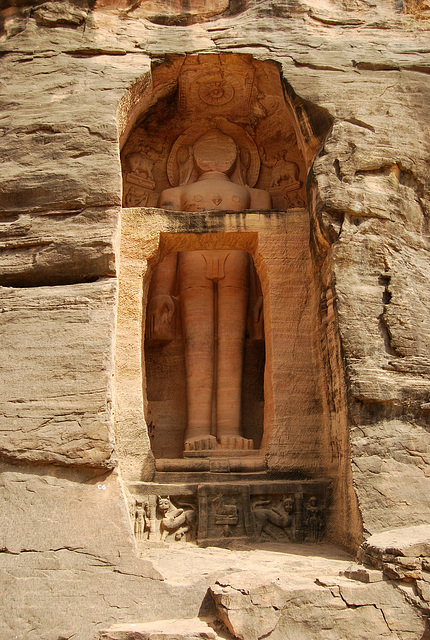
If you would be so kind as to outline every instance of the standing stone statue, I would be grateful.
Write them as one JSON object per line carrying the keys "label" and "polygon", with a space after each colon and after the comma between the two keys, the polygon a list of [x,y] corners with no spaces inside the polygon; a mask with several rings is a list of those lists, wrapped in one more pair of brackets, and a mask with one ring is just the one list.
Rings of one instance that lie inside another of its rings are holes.
{"label": "standing stone statue", "polygon": [[[171,297],[178,277],[185,356],[188,422],[185,438],[185,451],[202,451],[216,448],[233,449],[253,449],[253,441],[241,436],[241,412],[242,368],[249,289],[250,255],[241,250],[198,250],[169,254],[157,268],[151,285],[152,295],[148,307],[148,330],[150,338],[158,338],[163,332],[163,328],[172,321],[175,307]],[[164,190],[160,195],[158,206],[162,208],[177,211],[189,211],[267,209],[271,207],[270,193],[233,182],[230,178],[238,161],[238,149],[234,140],[217,129],[212,129],[202,134],[185,154],[189,154],[199,177],[195,182]]]}

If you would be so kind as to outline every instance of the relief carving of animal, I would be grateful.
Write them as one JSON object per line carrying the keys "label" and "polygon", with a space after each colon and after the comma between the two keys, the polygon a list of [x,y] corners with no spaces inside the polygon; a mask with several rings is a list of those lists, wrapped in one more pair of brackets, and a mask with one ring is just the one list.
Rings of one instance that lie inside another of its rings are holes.
{"label": "relief carving of animal", "polygon": [[159,496],[157,499],[157,509],[161,517],[160,525],[161,541],[165,541],[169,534],[174,534],[174,539],[177,541],[181,540],[185,534],[190,533],[191,536],[194,536],[194,528],[196,516],[193,508],[185,510],[182,508],[177,508],[172,502],[169,497],[163,497]]}
{"label": "relief carving of animal", "polygon": [[294,500],[291,498],[287,498],[282,501],[281,506],[277,507],[260,506],[270,504],[271,500],[266,500],[254,503],[252,509],[256,527],[257,536],[260,537],[263,531],[272,538],[278,539],[269,528],[266,529],[267,525],[271,524],[279,528],[292,540],[294,539],[294,519],[293,515],[294,509]]}
{"label": "relief carving of animal", "polygon": [[299,167],[295,162],[287,161],[283,159],[280,159],[273,168],[271,186],[271,188],[278,187],[285,187],[289,190],[300,188],[301,184],[299,180]]}

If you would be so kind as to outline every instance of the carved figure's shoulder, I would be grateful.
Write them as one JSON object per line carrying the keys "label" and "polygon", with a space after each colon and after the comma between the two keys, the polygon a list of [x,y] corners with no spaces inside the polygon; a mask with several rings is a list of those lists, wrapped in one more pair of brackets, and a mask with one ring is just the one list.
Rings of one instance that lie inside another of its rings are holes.
{"label": "carved figure's shoulder", "polygon": [[175,210],[180,210],[183,191],[183,187],[174,187],[163,190],[160,194],[158,201],[158,207],[166,209]]}
{"label": "carved figure's shoulder", "polygon": [[266,190],[253,188],[249,188],[250,196],[250,209],[272,209],[272,202],[270,193]]}

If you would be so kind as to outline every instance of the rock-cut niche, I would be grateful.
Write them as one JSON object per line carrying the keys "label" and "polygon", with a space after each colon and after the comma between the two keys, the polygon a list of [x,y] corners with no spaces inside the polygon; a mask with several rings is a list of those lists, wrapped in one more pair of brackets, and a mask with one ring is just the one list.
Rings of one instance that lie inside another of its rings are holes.
{"label": "rock-cut niche", "polygon": [[[153,453],[157,461],[157,482],[166,481],[164,493],[171,499],[168,471],[261,471],[264,485],[245,485],[225,487],[229,498],[214,498],[215,507],[207,507],[211,488],[203,484],[185,489],[200,524],[186,534],[202,541],[217,540],[217,525],[227,527],[221,535],[259,535],[272,521],[276,538],[277,522],[290,521],[293,539],[318,539],[315,530],[304,533],[306,510],[321,515],[328,500],[325,482],[310,480],[323,473],[322,436],[318,375],[315,371],[316,317],[312,316],[312,273],[305,182],[312,160],[330,121],[283,85],[275,63],[254,61],[251,56],[228,54],[175,57],[153,69],[151,91],[135,110],[122,151],[124,208],[133,208],[134,225],[158,219],[158,251],[146,255],[150,268],[144,289],[142,386]],[[141,512],[154,521],[146,533],[167,525],[149,484],[134,486]],[[308,471],[310,484],[270,484],[271,466],[288,472],[279,478],[292,478],[294,463],[304,477]],[[264,527],[260,527],[261,504],[269,505]],[[185,496],[176,496],[175,505],[180,505]]]}
{"label": "rock-cut niche", "polygon": [[[246,56],[229,55],[221,56],[190,56],[154,71],[154,94],[165,93],[141,117],[123,148],[124,207],[159,207],[167,210],[192,212],[207,211],[288,210],[305,207],[306,152],[298,146],[297,123],[286,103],[277,68],[272,64],[259,63]],[[178,458],[196,451],[222,447],[259,449],[263,437],[264,409],[263,377],[265,356],[263,298],[262,285],[251,255],[239,247],[235,249],[212,249],[172,252],[155,268],[149,289],[144,344],[146,378],[147,422],[152,425],[152,447],[156,458]],[[179,74],[172,88],[172,70]]]}

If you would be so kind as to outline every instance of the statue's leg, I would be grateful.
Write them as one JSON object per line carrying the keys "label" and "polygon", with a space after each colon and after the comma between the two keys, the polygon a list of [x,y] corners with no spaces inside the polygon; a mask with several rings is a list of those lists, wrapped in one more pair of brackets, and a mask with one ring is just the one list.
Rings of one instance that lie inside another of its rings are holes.
{"label": "statue's leg", "polygon": [[185,451],[213,449],[216,445],[216,438],[211,433],[213,384],[214,332],[214,286],[212,281],[206,278],[206,262],[201,252],[197,251],[179,253],[179,277],[183,338],[184,338],[188,419],[185,437]]}
{"label": "statue's leg", "polygon": [[249,289],[249,254],[243,251],[234,250],[230,252],[225,261],[225,277],[218,282],[218,342],[217,385],[217,437],[222,447],[230,449],[253,449],[253,441],[241,437],[241,403],[243,358]]}

